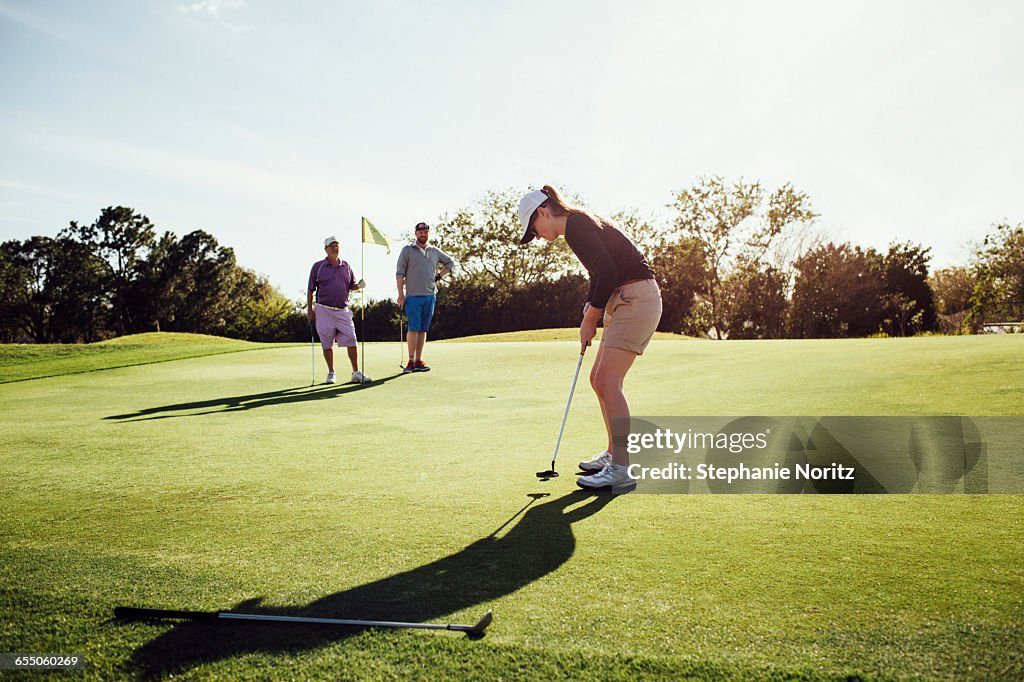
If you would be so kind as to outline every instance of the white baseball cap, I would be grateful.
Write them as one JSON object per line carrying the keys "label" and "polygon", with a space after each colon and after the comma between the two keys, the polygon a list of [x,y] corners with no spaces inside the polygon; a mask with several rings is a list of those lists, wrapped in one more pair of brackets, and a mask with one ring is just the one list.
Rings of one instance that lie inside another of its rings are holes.
{"label": "white baseball cap", "polygon": [[529,222],[535,210],[549,198],[542,190],[536,190],[528,193],[523,196],[520,201],[518,210],[519,220],[523,230],[523,234],[520,240],[519,244],[525,244],[531,241],[535,235],[529,233]]}
{"label": "white baseball cap", "polygon": [[334,236],[330,236],[324,240],[324,246],[326,247],[333,243],[338,243],[340,244],[339,240]]}

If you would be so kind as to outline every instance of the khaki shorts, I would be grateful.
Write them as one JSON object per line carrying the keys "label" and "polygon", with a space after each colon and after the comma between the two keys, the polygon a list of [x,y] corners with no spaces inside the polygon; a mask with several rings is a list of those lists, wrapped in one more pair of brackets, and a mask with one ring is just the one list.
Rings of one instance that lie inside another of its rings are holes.
{"label": "khaki shorts", "polygon": [[603,323],[604,329],[601,340],[601,346],[620,348],[641,355],[651,340],[660,320],[662,312],[662,304],[660,290],[654,278],[640,281],[628,283],[614,289],[605,307]]}

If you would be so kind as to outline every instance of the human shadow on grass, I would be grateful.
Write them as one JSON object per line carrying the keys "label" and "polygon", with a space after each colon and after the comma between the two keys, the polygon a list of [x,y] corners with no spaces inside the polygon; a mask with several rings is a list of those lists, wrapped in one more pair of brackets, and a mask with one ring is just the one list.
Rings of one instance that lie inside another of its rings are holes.
{"label": "human shadow on grass", "polygon": [[[571,525],[603,509],[613,497],[577,491],[529,508],[533,500],[490,535],[453,554],[411,570],[333,594],[296,607],[265,607],[259,598],[241,602],[228,611],[286,616],[383,620],[409,622],[435,621],[455,612],[499,599],[527,586],[559,568],[573,555],[576,544]],[[219,623],[183,622],[134,651],[130,664],[133,673],[146,677],[158,677],[184,672],[193,666],[253,653],[291,654],[312,650],[349,637],[362,628],[227,621]],[[521,518],[503,536],[498,534],[522,513]],[[501,612],[495,614],[495,623],[500,627]],[[474,622],[481,614],[473,613],[468,619]],[[145,605],[167,607],[181,605]]]}
{"label": "human shadow on grass", "polygon": [[[266,406],[324,400],[336,398],[354,391],[369,390],[404,375],[399,373],[364,384],[353,383],[296,387],[263,393],[237,396],[146,408],[136,412],[107,416],[104,420],[127,422],[198,416],[228,412],[245,411]],[[193,410],[205,410],[197,412]]]}

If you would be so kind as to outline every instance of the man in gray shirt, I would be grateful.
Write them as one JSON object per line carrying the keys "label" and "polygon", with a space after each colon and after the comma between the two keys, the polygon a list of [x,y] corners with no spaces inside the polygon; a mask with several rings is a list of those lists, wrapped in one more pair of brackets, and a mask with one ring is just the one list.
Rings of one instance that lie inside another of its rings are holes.
{"label": "man in gray shirt", "polygon": [[442,251],[428,244],[430,227],[421,221],[415,227],[416,243],[405,246],[399,254],[396,271],[399,308],[404,307],[408,318],[408,330],[407,339],[409,360],[403,372],[429,371],[429,367],[422,362],[422,354],[436,302],[436,281],[454,269],[454,261]]}

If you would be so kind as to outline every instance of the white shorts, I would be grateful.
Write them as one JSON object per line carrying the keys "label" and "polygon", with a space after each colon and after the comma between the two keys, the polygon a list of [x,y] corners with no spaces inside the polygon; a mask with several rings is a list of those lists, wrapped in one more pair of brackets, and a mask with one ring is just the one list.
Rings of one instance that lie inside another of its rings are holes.
{"label": "white shorts", "polygon": [[348,308],[337,310],[318,305],[315,309],[315,319],[316,329],[321,341],[322,346],[325,350],[332,348],[335,341],[339,347],[355,347],[357,343],[352,311]]}

